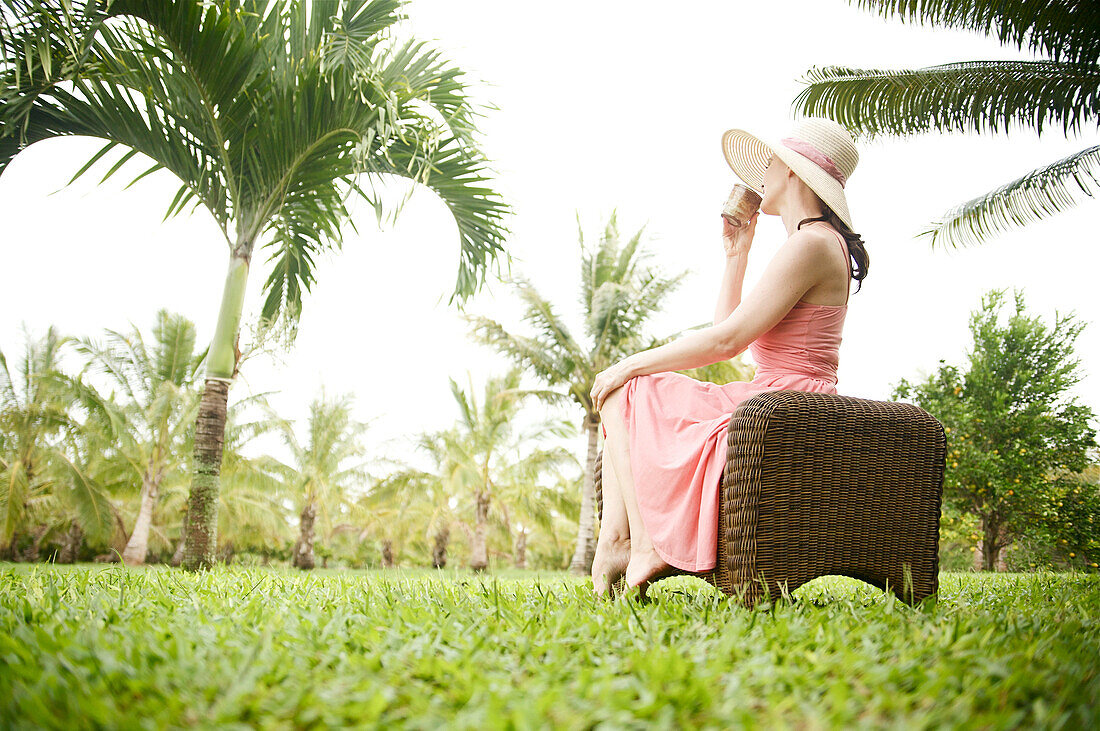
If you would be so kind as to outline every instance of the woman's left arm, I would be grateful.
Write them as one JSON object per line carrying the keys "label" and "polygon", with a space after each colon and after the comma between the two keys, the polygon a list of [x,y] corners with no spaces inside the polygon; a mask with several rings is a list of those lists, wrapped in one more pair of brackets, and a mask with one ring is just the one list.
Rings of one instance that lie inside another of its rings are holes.
{"label": "woman's left arm", "polygon": [[597,375],[591,393],[596,409],[600,409],[607,396],[631,378],[642,375],[700,367],[735,357],[746,349],[750,343],[777,324],[813,285],[828,262],[828,250],[820,242],[802,232],[795,232],[777,252],[754,288],[726,319],[716,324],[683,336],[672,342],[627,357]]}

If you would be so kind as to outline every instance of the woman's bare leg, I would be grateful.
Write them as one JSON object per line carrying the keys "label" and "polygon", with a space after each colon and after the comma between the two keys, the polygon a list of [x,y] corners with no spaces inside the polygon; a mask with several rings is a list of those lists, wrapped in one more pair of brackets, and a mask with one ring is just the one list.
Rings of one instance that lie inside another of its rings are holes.
{"label": "woman's bare leg", "polygon": [[601,414],[607,433],[604,452],[606,464],[609,455],[612,462],[617,484],[626,508],[630,540],[630,558],[625,575],[628,586],[638,586],[643,597],[650,581],[668,573],[673,568],[656,553],[639,511],[630,463],[629,440],[621,409],[622,388],[620,387],[605,400]]}
{"label": "woman's bare leg", "polygon": [[628,516],[613,463],[607,455],[605,441],[605,457],[602,464],[602,515],[600,522],[599,534],[592,566],[592,578],[595,592],[597,596],[615,595],[618,582],[623,578],[630,558],[630,538]]}

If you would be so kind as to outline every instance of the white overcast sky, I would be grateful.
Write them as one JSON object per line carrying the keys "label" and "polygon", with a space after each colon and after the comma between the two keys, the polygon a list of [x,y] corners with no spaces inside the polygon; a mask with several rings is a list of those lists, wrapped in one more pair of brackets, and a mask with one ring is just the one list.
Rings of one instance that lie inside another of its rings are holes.
{"label": "white overcast sky", "polygon": [[[508,221],[515,271],[527,274],[579,332],[577,214],[588,237],[596,238],[614,207],[626,236],[645,226],[655,262],[670,272],[687,269],[690,277],[653,324],[659,335],[711,320],[723,263],[718,210],[736,179],[720,153],[720,135],[736,126],[766,137],[784,136],[793,126],[791,108],[802,74],[813,65],[901,69],[968,60],[1033,58],[984,36],[888,21],[837,0],[774,0],[770,2],[565,2],[552,4],[412,0],[403,30],[431,43],[468,73],[478,99],[500,107],[481,122],[485,150],[498,175],[496,186],[516,212]],[[1100,306],[1096,297],[1099,204],[1091,198],[1069,211],[967,250],[934,250],[915,234],[949,208],[1099,141],[1096,130],[1067,138],[1057,125],[1042,134],[1016,128],[996,135],[936,134],[859,143],[860,161],[846,189],[853,220],[870,253],[870,274],[851,301],[840,356],[838,391],[846,395],[885,400],[896,382],[931,372],[941,358],[963,366],[969,341],[968,316],[991,287],[1023,288],[1029,310],[1047,319],[1072,310],[1088,323],[1077,343],[1086,376],[1076,389],[1083,402],[1100,412]],[[71,335],[99,335],[103,328],[151,327],[154,312],[163,306],[194,319],[203,344],[213,334],[228,253],[213,220],[203,211],[160,222],[177,184],[163,171],[123,192],[122,186],[149,165],[140,156],[105,184],[95,184],[112,162],[56,193],[101,143],[72,137],[39,143],[20,154],[0,181],[0,220],[5,274],[0,292],[0,346],[12,361],[24,348],[23,324],[38,336],[52,323]],[[449,425],[457,415],[446,377],[480,384],[507,362],[468,339],[466,324],[447,303],[457,267],[457,228],[444,205],[429,189],[416,190],[395,227],[379,231],[370,208],[360,204],[341,253],[321,260],[314,291],[307,296],[297,345],[279,357],[250,360],[230,398],[258,391],[279,391],[272,400],[286,417],[301,420],[317,391],[354,393],[360,418],[372,421],[371,444],[402,455],[405,435]],[[786,235],[779,217],[764,216],[759,222],[744,288],[749,291]],[[495,282],[468,307],[518,326],[517,307],[506,286]],[[261,251],[250,274],[246,321],[255,321],[266,271]]]}

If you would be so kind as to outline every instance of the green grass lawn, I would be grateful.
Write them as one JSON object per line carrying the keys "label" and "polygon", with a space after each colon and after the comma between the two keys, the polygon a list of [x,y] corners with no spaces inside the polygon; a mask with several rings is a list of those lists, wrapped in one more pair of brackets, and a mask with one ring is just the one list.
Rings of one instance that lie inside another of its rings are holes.
{"label": "green grass lawn", "polygon": [[421,728],[662,727],[1088,728],[1100,725],[1100,575],[943,573],[939,600],[917,611],[856,580],[825,576],[795,591],[793,600],[745,611],[696,578],[678,577],[654,585],[648,606],[629,601],[597,602],[583,580],[565,574],[510,571],[480,576],[454,571],[335,572],[223,567],[198,575],[174,569],[0,564],[0,727],[143,727],[302,728],[353,725]]}

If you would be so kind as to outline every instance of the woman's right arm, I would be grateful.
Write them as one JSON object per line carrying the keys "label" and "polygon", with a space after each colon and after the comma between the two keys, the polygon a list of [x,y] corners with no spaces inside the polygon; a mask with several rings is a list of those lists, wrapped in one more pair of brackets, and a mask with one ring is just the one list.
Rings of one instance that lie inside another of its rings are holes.
{"label": "woman's right arm", "polygon": [[743,254],[735,254],[726,258],[726,264],[719,293],[714,320],[715,325],[729,317],[729,316],[740,303],[743,287],[743,283],[747,265],[747,256]]}
{"label": "woman's right arm", "polygon": [[759,214],[759,209],[750,218],[746,225],[739,228],[732,227],[723,217],[723,239],[726,256],[726,265],[721,284],[715,312],[714,324],[724,321],[740,304],[748,257],[755,231],[755,227]]}

